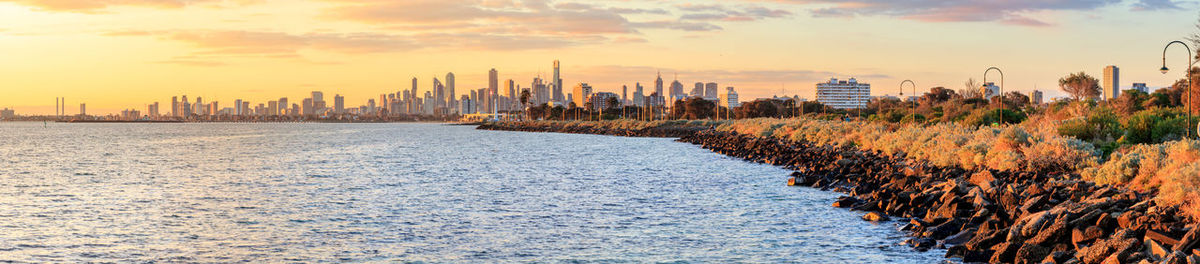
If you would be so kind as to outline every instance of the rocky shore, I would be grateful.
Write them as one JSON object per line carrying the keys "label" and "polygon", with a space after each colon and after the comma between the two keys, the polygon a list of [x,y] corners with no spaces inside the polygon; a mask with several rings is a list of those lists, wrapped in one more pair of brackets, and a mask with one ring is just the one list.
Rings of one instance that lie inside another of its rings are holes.
{"label": "rocky shore", "polygon": [[1200,229],[1173,207],[1156,205],[1150,193],[1140,193],[1117,187],[1096,185],[1066,171],[1010,172],[933,166],[926,162],[906,159],[904,154],[890,155],[862,151],[852,147],[820,146],[808,143],[728,133],[702,128],[649,130],[645,131],[601,131],[579,128],[561,130],[548,126],[484,125],[479,129],[580,133],[626,136],[656,136],[679,137],[679,141],[696,144],[715,152],[751,161],[781,166],[795,171],[788,180],[789,185],[812,187],[848,194],[834,202],[832,206],[865,212],[863,219],[869,221],[896,221],[913,236],[904,243],[920,251],[936,247],[947,249],[947,257],[967,262],[1020,263],[1200,263]]}
{"label": "rocky shore", "polygon": [[662,137],[677,138],[693,134],[697,132],[709,129],[709,127],[698,127],[676,126],[655,127],[637,130],[631,129],[604,129],[585,127],[567,127],[544,124],[520,123],[487,123],[477,127],[477,129],[490,130],[531,132],[544,132],[605,135],[633,137]]}

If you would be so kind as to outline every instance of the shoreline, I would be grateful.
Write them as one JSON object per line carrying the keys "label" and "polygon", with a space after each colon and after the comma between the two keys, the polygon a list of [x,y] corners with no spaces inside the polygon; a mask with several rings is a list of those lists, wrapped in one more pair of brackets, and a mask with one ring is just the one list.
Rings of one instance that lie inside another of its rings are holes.
{"label": "shoreline", "polygon": [[1015,263],[1132,263],[1140,261],[1182,261],[1173,263],[1195,263],[1200,260],[1200,229],[1180,215],[1178,206],[1159,206],[1152,200],[1153,194],[1088,182],[1073,173],[1057,172],[1010,172],[979,168],[968,170],[958,167],[935,166],[925,161],[911,160],[901,154],[891,156],[842,146],[819,146],[811,143],[715,131],[707,127],[685,126],[657,126],[645,129],[613,129],[582,127],[567,127],[557,123],[486,123],[477,129],[535,132],[552,132],[642,137],[679,137],[677,141],[695,144],[705,149],[748,161],[775,165],[794,171],[788,179],[789,185],[810,187],[847,194],[835,202],[832,206],[864,212],[863,220],[872,221],[899,221],[911,238],[902,242],[920,251],[936,247],[948,249],[946,257],[968,262]]}

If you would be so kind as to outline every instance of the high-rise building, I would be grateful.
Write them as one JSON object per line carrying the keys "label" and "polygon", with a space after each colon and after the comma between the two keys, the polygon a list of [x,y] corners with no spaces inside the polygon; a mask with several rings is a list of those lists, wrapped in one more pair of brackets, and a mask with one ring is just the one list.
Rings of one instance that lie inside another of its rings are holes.
{"label": "high-rise building", "polygon": [[172,96],[171,111],[171,115],[172,117],[176,117],[180,116],[179,106],[178,97],[176,96]]}
{"label": "high-rise building", "polygon": [[622,85],[622,91],[621,98],[620,98],[622,106],[626,104],[628,104],[628,89],[627,85]]}
{"label": "high-rise building", "polygon": [[660,71],[657,75],[655,82],[655,87],[654,94],[656,94],[660,96],[664,95],[664,84],[663,82]]}
{"label": "high-rise building", "polygon": [[1038,90],[1033,90],[1030,95],[1030,97],[1032,104],[1037,105],[1038,105],[1042,104],[1043,100],[1043,92],[1042,92]]}
{"label": "high-rise building", "polygon": [[485,107],[487,107],[487,111],[491,111],[496,110],[497,106],[496,97],[499,93],[499,87],[498,72],[494,68],[489,71],[488,89],[487,94],[488,98]]}
{"label": "high-rise building", "polygon": [[737,107],[741,104],[738,100],[738,95],[733,87],[727,87],[726,92],[719,95],[718,98],[718,105],[725,108],[730,109]]}
{"label": "high-rise building", "polygon": [[272,100],[273,101],[268,101],[265,113],[263,114],[268,115],[277,115],[279,110],[279,106],[278,101]]}
{"label": "high-rise building", "polygon": [[590,109],[595,110],[601,110],[615,108],[619,105],[610,105],[609,98],[618,98],[617,94],[609,92],[597,92],[599,93],[590,94],[588,97],[587,102],[584,106],[590,105]]}
{"label": "high-rise building", "polygon": [[715,99],[718,97],[718,84],[714,82],[710,82],[710,83],[705,84],[705,90],[704,95],[703,97],[710,100]]}
{"label": "high-rise building", "polygon": [[190,103],[188,100],[186,95],[185,95],[181,97],[180,108],[182,113],[181,116],[186,117],[190,116],[191,112]]}
{"label": "high-rise building", "polygon": [[312,102],[313,114],[318,114],[323,111],[324,108],[326,108],[326,103],[323,99],[323,93],[319,91],[312,91]]}
{"label": "high-rise building", "polygon": [[837,109],[850,109],[865,108],[870,99],[870,84],[857,82],[855,78],[840,81],[835,78],[831,78],[828,82],[824,82],[816,84],[816,100],[827,106]]}
{"label": "high-rise building", "polygon": [[1117,66],[1110,65],[1104,68],[1104,76],[1102,91],[1102,99],[1105,100],[1114,99],[1118,97],[1120,92],[1119,69]]}
{"label": "high-rise building", "polygon": [[80,106],[79,114],[78,115],[82,117],[82,116],[86,116],[86,105],[85,103],[81,103]]}
{"label": "high-rise building", "polygon": [[242,102],[244,102],[240,99],[236,99],[234,102],[234,115],[239,116],[244,115],[246,114],[246,110],[242,108]]}
{"label": "high-rise building", "polygon": [[704,83],[700,82],[696,82],[693,89],[688,93],[689,97],[704,97],[705,88],[704,87]]}
{"label": "high-rise building", "polygon": [[445,95],[447,99],[447,107],[451,109],[455,109],[457,108],[455,92],[455,75],[451,72],[446,75],[445,91]]}
{"label": "high-rise building", "polygon": [[300,111],[302,115],[312,115],[316,112],[314,108],[314,101],[312,97],[303,99],[301,106],[301,111]]}
{"label": "high-rise building", "polygon": [[984,98],[990,100],[992,97],[999,96],[1001,92],[1000,87],[995,85],[994,82],[986,82],[981,86],[980,90],[982,95],[984,95]]}
{"label": "high-rise building", "polygon": [[519,103],[516,92],[517,90],[514,80],[508,78],[507,82],[507,97],[508,103],[506,103],[504,109],[507,110],[512,110]]}
{"label": "high-rise building", "polygon": [[[533,104],[538,105],[545,104],[554,100],[551,94],[551,90],[547,86],[540,77],[535,77],[531,85],[533,98]],[[473,97],[472,100],[476,100]]]}
{"label": "high-rise building", "polygon": [[592,87],[586,83],[579,83],[574,89],[572,93],[574,97],[573,100],[577,107],[585,107],[586,101],[592,92]]}
{"label": "high-rise building", "polygon": [[687,96],[684,92],[684,87],[680,81],[679,83],[678,79],[676,79],[671,83],[670,90],[670,94],[669,98],[671,98],[673,102],[675,100],[674,99]]}
{"label": "high-rise building", "polygon": [[288,101],[288,98],[284,97],[282,97],[278,99],[279,111],[274,114],[279,115],[295,115],[295,113],[291,113],[288,109],[290,105]]}
{"label": "high-rise building", "polygon": [[4,109],[0,109],[0,118],[7,119],[15,118],[15,112],[13,109],[5,108]]}
{"label": "high-rise building", "polygon": [[159,102],[154,102],[154,103],[148,106],[148,114],[153,118],[158,118],[160,115],[159,106]]}
{"label": "high-rise building", "polygon": [[644,96],[645,98],[644,90],[643,86],[638,82],[636,83],[635,84],[635,88],[634,95],[632,101],[633,105],[640,106],[644,106]]}
{"label": "high-rise building", "polygon": [[446,106],[445,86],[435,77],[433,80],[433,92],[434,108],[441,108]]}
{"label": "high-rise building", "polygon": [[339,94],[335,94],[334,101],[334,113],[339,114],[345,113],[344,112],[344,97]]}
{"label": "high-rise building", "polygon": [[553,96],[552,100],[558,102],[565,102],[566,99],[564,98],[562,80],[560,76],[560,64],[559,60],[555,60],[553,64],[553,74],[550,89],[552,89]]}

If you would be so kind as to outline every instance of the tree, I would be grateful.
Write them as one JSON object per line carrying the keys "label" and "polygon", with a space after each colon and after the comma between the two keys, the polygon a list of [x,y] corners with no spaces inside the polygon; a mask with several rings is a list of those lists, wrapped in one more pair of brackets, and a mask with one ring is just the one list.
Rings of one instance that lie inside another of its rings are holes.
{"label": "tree", "polygon": [[[531,95],[529,90],[528,89],[524,89],[521,93],[519,99],[522,106],[523,107],[527,108]],[[527,120],[530,116],[527,109],[526,114]]]}
{"label": "tree", "polygon": [[1083,72],[1078,72],[1059,79],[1060,89],[1070,94],[1074,100],[1078,101],[1088,98],[1094,98],[1100,96],[1101,92],[1098,79],[1095,78]]}
{"label": "tree", "polygon": [[978,89],[982,86],[977,81],[970,77],[964,84],[964,89],[959,91],[959,94],[964,98],[970,99],[971,98],[982,98],[983,96],[982,92]]}
{"label": "tree", "polygon": [[614,109],[620,106],[620,101],[618,98],[614,97],[610,97],[606,100],[607,106],[606,108],[610,109]]}
{"label": "tree", "polygon": [[1138,111],[1143,110],[1146,101],[1150,100],[1151,96],[1144,92],[1137,90],[1126,90],[1121,93],[1119,97],[1109,101],[1115,112],[1123,116],[1128,116]]}
{"label": "tree", "polygon": [[1019,92],[1013,91],[1004,94],[1003,98],[1005,107],[1011,109],[1018,109],[1021,107],[1029,105],[1031,101],[1029,97]]}
{"label": "tree", "polygon": [[1200,19],[1194,24],[1196,32],[1191,33],[1186,39],[1192,43],[1191,47],[1195,47],[1197,49],[1195,53],[1197,59],[1200,59]]}

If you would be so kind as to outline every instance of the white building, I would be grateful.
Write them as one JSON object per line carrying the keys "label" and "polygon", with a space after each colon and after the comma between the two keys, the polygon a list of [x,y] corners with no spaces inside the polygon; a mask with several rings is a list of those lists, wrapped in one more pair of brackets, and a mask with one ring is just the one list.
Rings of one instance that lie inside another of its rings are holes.
{"label": "white building", "polygon": [[734,89],[734,87],[727,87],[726,92],[718,95],[718,102],[719,106],[731,109],[740,105],[738,99],[738,95]]}
{"label": "white building", "polygon": [[1132,90],[1137,90],[1146,93],[1150,93],[1148,86],[1147,87],[1146,83],[1133,83],[1131,89]]}
{"label": "white building", "polygon": [[835,109],[848,109],[865,108],[870,99],[870,84],[857,82],[854,78],[840,81],[835,78],[831,78],[830,81],[816,84],[816,100],[825,105]]}
{"label": "white building", "polygon": [[995,96],[1000,95],[1001,91],[999,86],[997,86],[992,82],[987,82],[982,85],[980,89],[981,89],[981,94],[983,94],[985,99],[991,100],[990,99]]}

